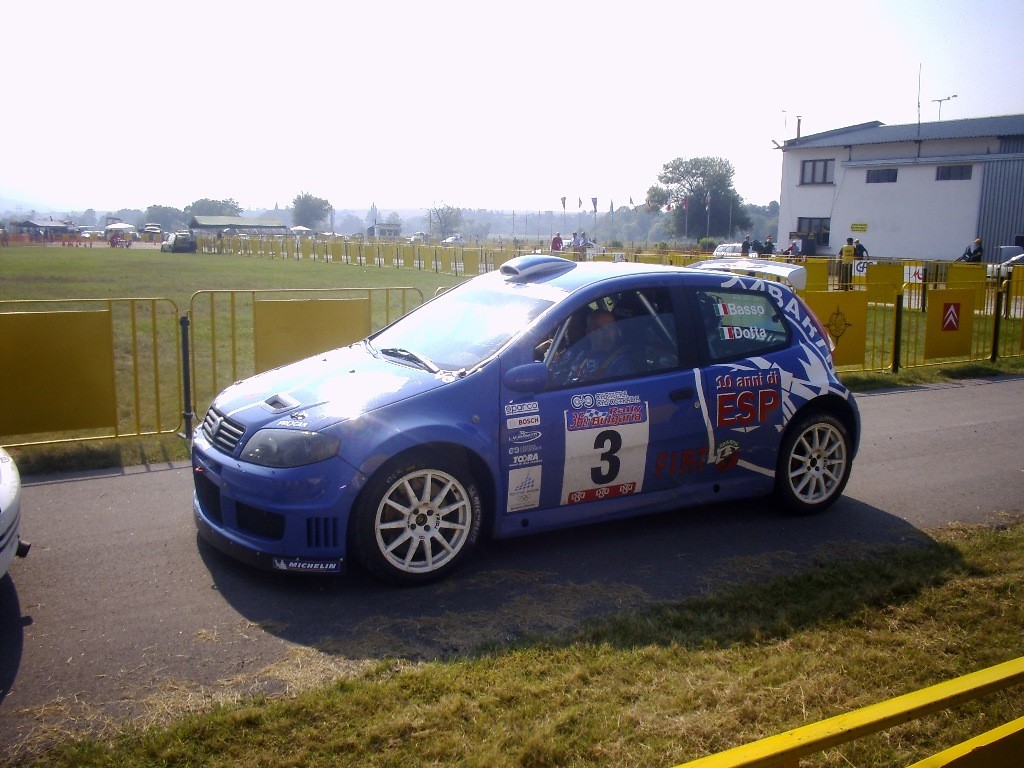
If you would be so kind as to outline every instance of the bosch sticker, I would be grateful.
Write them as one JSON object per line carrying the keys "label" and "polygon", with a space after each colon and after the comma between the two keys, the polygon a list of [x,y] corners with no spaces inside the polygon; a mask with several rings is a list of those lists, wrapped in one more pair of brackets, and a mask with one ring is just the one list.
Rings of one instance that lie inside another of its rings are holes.
{"label": "bosch sticker", "polygon": [[528,427],[536,427],[540,425],[541,420],[539,415],[530,415],[526,416],[518,416],[514,418],[507,419],[506,423],[508,430],[520,429]]}

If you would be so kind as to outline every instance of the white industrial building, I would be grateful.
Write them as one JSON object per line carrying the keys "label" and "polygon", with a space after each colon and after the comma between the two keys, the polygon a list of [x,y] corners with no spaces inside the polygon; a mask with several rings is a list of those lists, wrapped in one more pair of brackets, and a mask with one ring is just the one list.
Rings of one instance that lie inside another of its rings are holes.
{"label": "white industrial building", "polygon": [[981,236],[986,249],[986,261],[1002,245],[1024,245],[1016,239],[1024,237],[1024,114],[890,126],[876,121],[787,140],[784,144],[778,243],[796,239],[813,240],[817,255],[835,255],[848,237],[860,238],[873,258],[952,259],[961,255],[966,245]]}

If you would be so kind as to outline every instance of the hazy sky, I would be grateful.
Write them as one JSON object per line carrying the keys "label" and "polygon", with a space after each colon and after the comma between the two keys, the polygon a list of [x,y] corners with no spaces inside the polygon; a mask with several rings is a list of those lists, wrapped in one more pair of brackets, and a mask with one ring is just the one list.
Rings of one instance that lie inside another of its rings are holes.
{"label": "hazy sky", "polygon": [[873,120],[894,124],[917,122],[936,120],[940,104],[942,120],[1024,112],[1024,4],[1019,0],[901,0],[738,2],[490,1],[275,2],[222,0],[158,2],[57,0],[48,4],[14,3],[4,9],[0,65],[6,88],[0,127],[0,199],[25,199],[44,210],[145,208],[155,204],[181,208],[199,198],[234,199],[244,208],[285,207],[302,191],[327,199],[339,210],[423,208],[435,205],[529,211],[559,210],[564,195],[569,213],[597,196],[599,211],[642,199],[665,163],[677,157],[722,156],[736,168],[735,187],[747,202],[764,204],[779,197],[781,156],[771,143],[795,136],[799,114],[804,135]]}

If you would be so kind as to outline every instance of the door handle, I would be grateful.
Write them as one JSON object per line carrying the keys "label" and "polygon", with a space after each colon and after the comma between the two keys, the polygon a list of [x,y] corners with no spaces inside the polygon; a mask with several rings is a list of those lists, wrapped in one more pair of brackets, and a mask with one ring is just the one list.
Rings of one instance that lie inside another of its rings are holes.
{"label": "door handle", "polygon": [[693,399],[694,395],[694,390],[691,388],[685,388],[671,391],[668,395],[672,401],[677,402]]}

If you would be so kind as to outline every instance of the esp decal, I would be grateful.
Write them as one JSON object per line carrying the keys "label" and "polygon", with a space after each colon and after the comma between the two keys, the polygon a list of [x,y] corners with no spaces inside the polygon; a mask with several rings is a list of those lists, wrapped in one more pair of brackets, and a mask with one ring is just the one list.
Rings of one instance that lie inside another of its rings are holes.
{"label": "esp decal", "polygon": [[735,377],[729,373],[715,377],[718,390],[716,397],[716,425],[721,428],[740,428],[754,426],[772,422],[782,403],[781,386],[781,379],[778,369]]}

